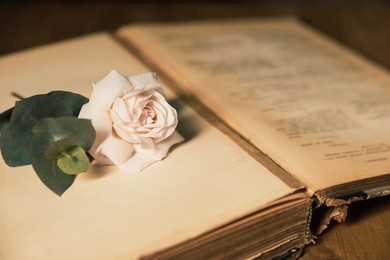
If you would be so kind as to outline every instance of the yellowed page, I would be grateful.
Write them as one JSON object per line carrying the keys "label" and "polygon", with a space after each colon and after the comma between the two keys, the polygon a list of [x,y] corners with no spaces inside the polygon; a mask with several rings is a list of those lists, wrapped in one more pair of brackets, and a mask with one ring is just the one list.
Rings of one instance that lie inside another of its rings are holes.
{"label": "yellowed page", "polygon": [[[138,174],[125,173],[114,167],[94,167],[88,172],[77,177],[74,184],[59,198],[42,184],[30,166],[10,168],[0,159],[0,259],[131,259],[176,244],[263,207],[271,202],[293,191],[222,134],[184,105],[179,109],[180,123],[179,129],[186,138],[186,142],[176,147],[166,159],[154,164]],[[126,75],[147,71],[142,65],[108,35],[97,34],[0,58],[0,109],[4,110],[12,106],[14,101],[9,92],[15,91],[26,97],[55,90],[69,90],[89,96],[92,90],[91,83],[99,80],[114,68]],[[169,94],[170,101],[176,98]]]}
{"label": "yellowed page", "polygon": [[390,76],[386,71],[371,64],[360,57],[339,46],[317,33],[306,28],[294,19],[284,19],[280,19],[196,23],[165,25],[142,25],[125,27],[119,33],[122,37],[142,53],[151,64],[160,68],[180,86],[185,88],[188,94],[196,96],[225,121],[314,192],[336,185],[390,173]]}

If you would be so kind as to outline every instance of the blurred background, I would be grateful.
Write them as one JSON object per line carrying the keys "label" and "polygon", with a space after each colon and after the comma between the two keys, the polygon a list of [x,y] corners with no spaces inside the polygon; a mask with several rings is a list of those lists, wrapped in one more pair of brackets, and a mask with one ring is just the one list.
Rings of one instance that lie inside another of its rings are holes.
{"label": "blurred background", "polygon": [[106,30],[114,30],[121,25],[140,22],[169,22],[206,19],[217,19],[291,15],[296,16],[318,29],[390,69],[390,54],[388,50],[390,41],[390,1],[336,0],[321,1],[317,0],[311,0],[293,1],[281,0],[207,1],[130,1],[119,0],[109,1],[64,1],[0,0],[0,55],[43,44],[89,33]]}
{"label": "blurred background", "polygon": [[[28,48],[48,43],[99,31],[113,31],[123,25],[144,22],[173,22],[193,20],[247,18],[274,16],[295,16],[311,26],[353,49],[390,70],[390,1],[336,0],[321,1],[317,0],[293,1],[282,0],[208,1],[97,1],[43,1],[21,0],[0,0],[0,56]],[[389,222],[390,218],[389,196],[353,204],[350,208],[350,216],[345,224],[335,225],[318,240],[316,245],[307,247],[302,259],[350,259],[351,253],[355,252],[361,259],[386,259],[390,254],[388,246],[390,242]],[[385,253],[382,248],[388,248]]]}

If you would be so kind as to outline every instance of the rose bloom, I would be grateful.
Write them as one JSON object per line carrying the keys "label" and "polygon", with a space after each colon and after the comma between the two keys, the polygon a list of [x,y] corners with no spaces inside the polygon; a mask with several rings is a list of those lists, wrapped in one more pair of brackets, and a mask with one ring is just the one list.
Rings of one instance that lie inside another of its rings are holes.
{"label": "rose bloom", "polygon": [[116,165],[125,171],[138,172],[154,162],[163,159],[167,154],[171,146],[183,141],[182,136],[175,131],[178,122],[176,110],[168,104],[163,95],[163,90],[154,73],[144,73],[126,78],[114,69],[104,79],[93,85],[93,91],[89,103],[85,104],[80,111],[79,118],[91,119],[96,132],[96,139],[89,153],[102,165]]}

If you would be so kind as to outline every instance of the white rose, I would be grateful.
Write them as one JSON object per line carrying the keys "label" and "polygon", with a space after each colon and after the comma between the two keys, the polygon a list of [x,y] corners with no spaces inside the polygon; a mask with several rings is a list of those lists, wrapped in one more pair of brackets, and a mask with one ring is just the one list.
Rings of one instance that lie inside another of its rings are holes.
{"label": "white rose", "polygon": [[163,95],[163,90],[154,73],[147,73],[131,76],[127,78],[113,69],[106,77],[94,85],[92,94],[89,103],[85,104],[80,111],[79,118],[91,119],[96,132],[96,138],[94,144],[89,152],[96,159],[99,164],[106,165],[116,165],[126,171],[140,171],[152,163],[164,158],[172,145],[183,141],[182,136],[175,131],[178,122],[176,110],[169,105]]}

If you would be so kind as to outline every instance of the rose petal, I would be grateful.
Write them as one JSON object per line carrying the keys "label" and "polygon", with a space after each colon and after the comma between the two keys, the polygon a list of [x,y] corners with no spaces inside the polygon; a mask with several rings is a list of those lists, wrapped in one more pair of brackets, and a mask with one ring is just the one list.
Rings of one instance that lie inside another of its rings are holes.
{"label": "rose petal", "polygon": [[[130,129],[130,127],[129,126],[127,130],[126,127],[119,127],[115,125],[113,127],[118,136],[120,137],[127,142],[135,144],[140,142],[139,139],[139,134],[138,136],[135,132],[134,134],[134,129]],[[126,130],[128,131],[125,131]]]}
{"label": "rose petal", "polygon": [[134,146],[131,144],[115,137],[113,136],[109,136],[105,141],[101,143],[101,145],[97,148],[96,153],[97,154],[103,155],[110,159],[115,165],[120,164],[126,162],[131,156],[134,150]]}
{"label": "rose petal", "polygon": [[170,111],[165,113],[167,117],[166,118],[166,124],[170,125],[171,124],[175,123],[175,119],[177,118],[177,113],[175,109],[169,104],[161,94],[157,93],[155,93],[152,98],[156,101],[155,102],[159,104],[164,107],[164,109],[168,110]]}
{"label": "rose petal", "polygon": [[147,72],[148,73],[144,73],[135,75],[128,77],[128,79],[136,90],[140,90],[144,91],[153,90],[158,91],[158,92],[163,94],[163,90],[160,83],[159,82],[155,73]]}
{"label": "rose petal", "polygon": [[129,112],[128,111],[125,102],[120,98],[116,98],[114,102],[112,107],[112,111],[116,111],[115,112],[121,120],[121,121],[126,122],[130,122]]}
{"label": "rose petal", "polygon": [[112,70],[107,76],[100,81],[95,84],[93,91],[90,98],[90,102],[96,111],[105,111],[110,108],[112,104],[116,97],[120,96],[126,91],[130,91],[133,87],[126,77],[125,77],[115,70]]}
{"label": "rose petal", "polygon": [[129,116],[132,122],[137,121],[140,116],[141,115],[144,104],[145,103],[147,102],[147,97],[134,96],[128,95],[126,94],[123,98],[124,101],[126,105],[127,110],[129,114]]}
{"label": "rose petal", "polygon": [[107,155],[102,154],[91,154],[99,165],[104,166],[116,165],[106,156]]}
{"label": "rose petal", "polygon": [[95,116],[96,112],[91,108],[91,104],[89,103],[87,103],[83,105],[79,113],[78,117],[80,118],[87,119],[91,119]]}
{"label": "rose petal", "polygon": [[91,121],[96,133],[96,137],[93,145],[90,150],[91,153],[94,153],[97,148],[100,144],[102,142],[112,133],[112,124],[110,115],[107,113],[98,113],[97,111],[93,110],[93,108],[90,103],[86,103],[81,109],[78,118],[89,119],[91,119]]}
{"label": "rose petal", "polygon": [[152,139],[153,138],[145,137],[141,137],[140,139],[141,143],[139,144],[141,144],[141,148],[147,150],[155,149],[156,148],[154,143]]}
{"label": "rose petal", "polygon": [[167,154],[170,148],[175,144],[182,142],[184,139],[179,133],[175,131],[172,135],[162,142],[155,145],[155,149],[143,149],[140,145],[136,145],[134,154],[129,158],[129,160],[122,164],[118,165],[118,167],[125,171],[130,172],[139,172],[151,164],[164,158]]}

